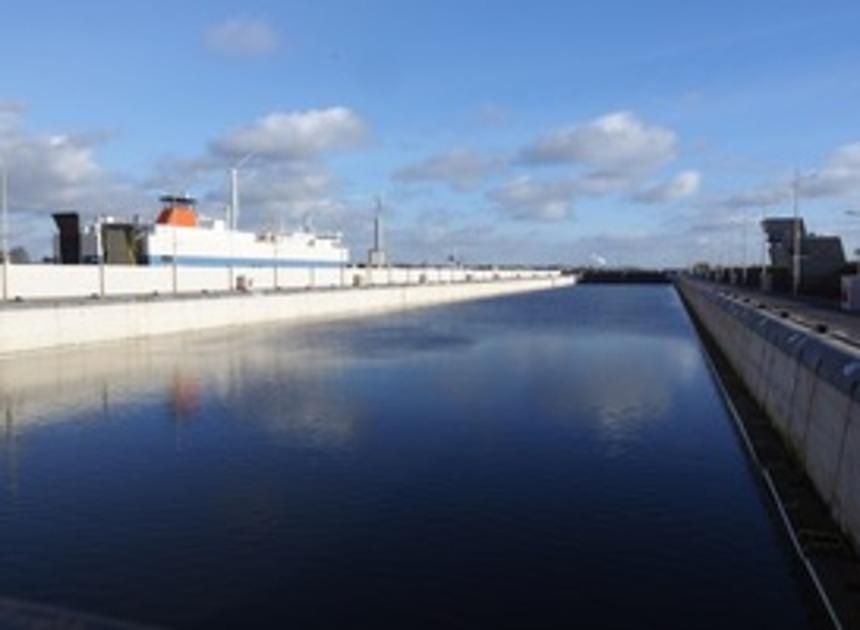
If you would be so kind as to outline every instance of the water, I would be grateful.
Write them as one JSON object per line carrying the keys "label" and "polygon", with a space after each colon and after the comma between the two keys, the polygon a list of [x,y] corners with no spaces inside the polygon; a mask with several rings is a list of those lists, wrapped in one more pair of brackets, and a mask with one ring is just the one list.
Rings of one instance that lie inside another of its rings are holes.
{"label": "water", "polygon": [[671,287],[581,287],[344,323],[223,333],[125,344],[0,363],[0,439],[0,595],[166,626],[419,627],[806,627],[800,573],[748,464],[707,371],[692,327]]}

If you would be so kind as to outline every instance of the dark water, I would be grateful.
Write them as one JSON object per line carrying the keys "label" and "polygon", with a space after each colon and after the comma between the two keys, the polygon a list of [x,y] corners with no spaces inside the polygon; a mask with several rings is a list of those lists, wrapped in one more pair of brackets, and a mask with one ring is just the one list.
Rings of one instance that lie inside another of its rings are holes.
{"label": "dark water", "polygon": [[351,323],[251,331],[114,346],[0,364],[0,408],[6,415],[0,430],[0,595],[168,626],[375,627],[805,627],[806,615],[798,569],[750,470],[702,359],[695,335],[673,290],[666,287],[584,287],[442,308]]}

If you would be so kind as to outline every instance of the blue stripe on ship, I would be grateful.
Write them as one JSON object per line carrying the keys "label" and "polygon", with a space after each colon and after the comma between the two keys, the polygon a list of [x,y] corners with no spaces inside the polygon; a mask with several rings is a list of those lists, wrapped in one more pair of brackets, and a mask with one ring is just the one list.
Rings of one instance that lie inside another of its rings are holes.
{"label": "blue stripe on ship", "polygon": [[[230,266],[271,268],[275,266],[282,268],[310,267],[327,268],[339,268],[342,263],[335,261],[329,261],[314,259],[281,259],[277,260],[270,258],[250,258],[210,257],[176,256],[176,264],[183,266],[210,267],[226,267]],[[149,256],[146,264],[153,266],[164,266],[173,264],[173,256]],[[349,263],[344,261],[344,265]]]}

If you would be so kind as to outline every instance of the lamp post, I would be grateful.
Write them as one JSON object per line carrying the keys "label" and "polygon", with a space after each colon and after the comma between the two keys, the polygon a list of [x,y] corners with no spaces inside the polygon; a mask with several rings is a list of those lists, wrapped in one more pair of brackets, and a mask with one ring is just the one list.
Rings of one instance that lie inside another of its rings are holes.
{"label": "lamp post", "polygon": [[745,207],[742,212],[742,266],[743,264],[742,273],[742,280],[744,287],[746,287],[748,278],[747,240],[747,235],[748,221],[747,210]]}
{"label": "lamp post", "polygon": [[340,239],[338,242],[340,248],[339,253],[339,280],[340,288],[344,288],[345,284],[345,256],[344,245]]}
{"label": "lamp post", "polygon": [[796,171],[792,184],[793,227],[793,293],[796,297],[800,292],[801,278],[801,249],[802,245],[799,216],[798,213],[798,176]]}
{"label": "lamp post", "polygon": [[230,178],[230,195],[229,214],[227,223],[230,258],[228,275],[229,291],[235,290],[234,266],[233,233],[238,228],[239,206],[239,198],[238,181],[239,169],[257,153],[257,151],[251,151],[246,154],[236,162],[233,165],[229,170]]}
{"label": "lamp post", "polygon": [[276,292],[279,288],[279,275],[278,271],[279,263],[278,254],[280,234],[280,228],[279,231],[273,235],[273,288]]}
{"label": "lamp post", "polygon": [[172,291],[174,295],[178,293],[178,279],[177,256],[178,251],[177,242],[177,227],[173,225],[171,226],[172,238],[172,253],[171,260],[172,264],[171,268],[172,284]]}
{"label": "lamp post", "polygon": [[763,292],[768,289],[767,271],[767,259],[768,237],[765,229],[766,213],[766,209],[762,205],[761,216],[762,244],[761,253],[761,267],[760,288]]}
{"label": "lamp post", "polygon": [[3,263],[2,267],[3,283],[3,289],[2,298],[4,301],[8,299],[8,280],[9,256],[8,233],[8,173],[5,160],[0,159],[0,165],[2,181],[0,185],[0,205],[2,208],[2,217],[0,217],[0,230],[2,230],[2,245]]}

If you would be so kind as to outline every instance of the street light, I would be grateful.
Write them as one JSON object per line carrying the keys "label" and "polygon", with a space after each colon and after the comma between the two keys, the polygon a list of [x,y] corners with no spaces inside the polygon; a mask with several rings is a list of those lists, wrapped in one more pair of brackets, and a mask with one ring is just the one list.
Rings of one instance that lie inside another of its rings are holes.
{"label": "street light", "polygon": [[8,277],[9,257],[8,234],[8,172],[5,160],[0,159],[0,169],[2,169],[2,184],[0,184],[0,207],[2,207],[2,217],[0,217],[0,230],[2,230],[2,246],[3,262],[2,269],[3,289],[2,296],[3,300],[8,299]]}
{"label": "street light", "polygon": [[229,214],[227,223],[228,233],[228,245],[230,258],[229,262],[228,275],[229,290],[231,291],[235,288],[234,267],[234,243],[233,232],[238,228],[239,204],[238,177],[239,169],[242,166],[255,155],[258,151],[251,151],[246,154],[235,163],[230,169],[231,199],[229,207]]}
{"label": "street light", "polygon": [[[739,280],[743,285],[747,284],[748,251],[747,242],[748,212],[746,208],[742,208],[739,215],[731,218],[730,221],[737,224],[740,228],[740,235],[741,239],[740,246],[741,251],[740,258],[741,271]],[[733,269],[735,264],[731,262],[731,268]],[[736,277],[732,273],[732,278]]]}
{"label": "street light", "polygon": [[766,207],[763,205],[761,209],[761,227],[762,231],[761,252],[761,267],[759,284],[759,288],[763,291],[769,290],[767,272],[768,237],[765,227],[765,223],[767,219]]}
{"label": "street light", "polygon": [[801,280],[801,253],[802,243],[798,210],[798,184],[799,176],[796,170],[792,184],[791,196],[793,209],[793,275],[793,295],[797,296],[800,292]]}

